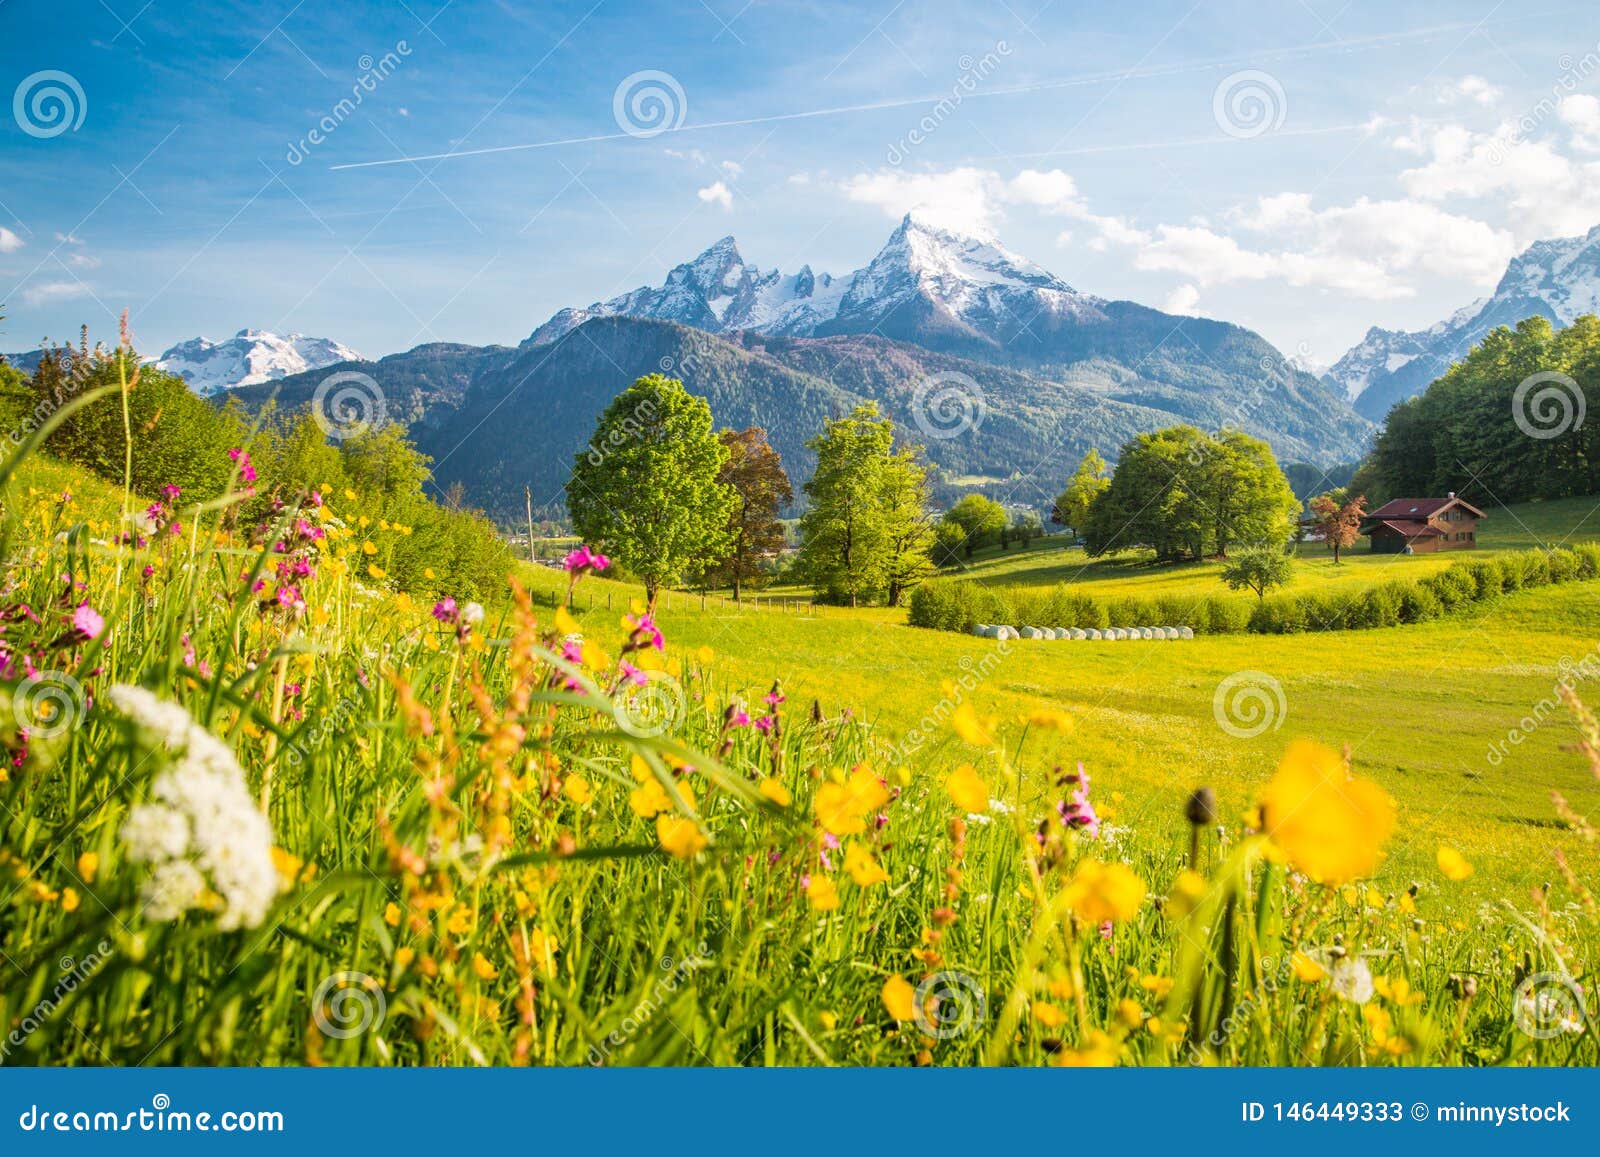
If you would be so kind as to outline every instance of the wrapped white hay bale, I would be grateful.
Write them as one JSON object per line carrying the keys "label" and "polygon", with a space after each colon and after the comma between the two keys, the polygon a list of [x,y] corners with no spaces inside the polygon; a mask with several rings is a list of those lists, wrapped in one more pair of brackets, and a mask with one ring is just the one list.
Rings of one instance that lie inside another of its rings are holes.
{"label": "wrapped white hay bale", "polygon": [[1179,628],[1179,637],[1183,639],[1192,639],[1196,636],[1194,630],[1189,626],[1186,625]]}
{"label": "wrapped white hay bale", "polygon": [[1015,628],[1008,626],[1002,625],[995,628],[996,633],[994,637],[1001,641],[1014,640],[1020,637],[1018,632]]}
{"label": "wrapped white hay bale", "polygon": [[1181,636],[1178,628],[1170,626],[1165,628],[1165,637],[1169,640],[1178,640]]}
{"label": "wrapped white hay bale", "polygon": [[1087,640],[1092,641],[1097,641],[1101,640],[1103,636],[1100,629],[1086,629],[1084,633]]}
{"label": "wrapped white hay bale", "polygon": [[1153,640],[1155,636],[1153,629],[1149,627],[1137,628],[1139,638],[1146,640]]}
{"label": "wrapped white hay bale", "polygon": [[1043,639],[1047,637],[1046,633],[1040,628],[1026,625],[1020,628],[1020,634],[1023,639],[1036,640]]}
{"label": "wrapped white hay bale", "polygon": [[1071,628],[1069,631],[1069,638],[1075,641],[1082,641],[1086,639],[1087,635],[1086,631],[1081,628]]}
{"label": "wrapped white hay bale", "polygon": [[970,633],[975,636],[986,637],[993,628],[989,625],[983,624],[974,624],[971,629]]}

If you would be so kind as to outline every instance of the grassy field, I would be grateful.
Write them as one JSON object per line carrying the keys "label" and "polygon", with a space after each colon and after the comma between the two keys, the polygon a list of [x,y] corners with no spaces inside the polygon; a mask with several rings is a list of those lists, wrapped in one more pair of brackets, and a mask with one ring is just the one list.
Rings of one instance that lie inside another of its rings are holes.
{"label": "grassy field", "polygon": [[[637,587],[587,578],[567,614],[563,573],[522,565],[532,604],[497,601],[487,613],[363,587],[348,534],[295,547],[312,562],[304,613],[288,614],[254,588],[249,570],[284,555],[209,526],[134,553],[111,545],[120,493],[47,463],[30,463],[4,499],[12,538],[7,643],[53,669],[6,685],[10,767],[0,775],[0,860],[11,878],[0,902],[5,1063],[636,1064],[1563,1064],[1600,1062],[1588,1012],[1600,938],[1592,897],[1597,845],[1558,813],[1554,790],[1578,813],[1600,812],[1600,784],[1573,745],[1581,731],[1554,691],[1564,675],[1593,702],[1600,582],[1507,594],[1470,616],[1387,630],[1105,645],[991,640],[911,628],[880,612],[739,607],[675,593],[652,624],[625,620]],[[1217,795],[1196,829],[1184,804],[1199,786]]]}
{"label": "grassy field", "polygon": [[[1297,548],[1294,578],[1286,591],[1328,588],[1346,592],[1392,579],[1418,577],[1442,569],[1457,559],[1600,539],[1600,501],[1587,497],[1492,508],[1479,527],[1479,545],[1475,552],[1441,552],[1408,556],[1371,553],[1364,538],[1335,565],[1330,551],[1323,544],[1307,543]],[[1168,595],[1231,596],[1254,602],[1254,595],[1231,593],[1221,579],[1224,563],[1217,561],[1158,565],[1143,551],[1092,559],[1060,535],[1038,540],[1027,549],[994,547],[977,553],[971,563],[947,569],[947,573],[998,586],[1042,590],[1067,582],[1076,590],[1104,599]]]}

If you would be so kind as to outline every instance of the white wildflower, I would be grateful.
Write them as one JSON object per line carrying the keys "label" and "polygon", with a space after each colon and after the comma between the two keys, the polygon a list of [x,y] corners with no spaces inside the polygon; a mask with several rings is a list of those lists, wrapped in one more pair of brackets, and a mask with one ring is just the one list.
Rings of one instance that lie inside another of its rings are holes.
{"label": "white wildflower", "polygon": [[1339,958],[1329,970],[1329,985],[1334,993],[1357,1004],[1364,1004],[1370,1001],[1374,993],[1374,980],[1370,969],[1363,959]]}
{"label": "white wildflower", "polygon": [[485,616],[485,609],[480,603],[470,602],[461,608],[460,615],[462,621],[469,625],[476,625],[482,621]]}
{"label": "white wildflower", "polygon": [[178,706],[134,685],[117,685],[108,692],[109,702],[135,722],[151,746],[169,752],[174,761],[153,780],[151,802],[132,808],[120,831],[131,860],[153,864],[153,872],[143,891],[150,919],[174,920],[186,910],[201,905],[206,891],[220,896],[217,927],[231,929],[260,925],[281,885],[272,857],[273,837],[268,819],[258,810],[247,789],[244,774],[230,748]]}

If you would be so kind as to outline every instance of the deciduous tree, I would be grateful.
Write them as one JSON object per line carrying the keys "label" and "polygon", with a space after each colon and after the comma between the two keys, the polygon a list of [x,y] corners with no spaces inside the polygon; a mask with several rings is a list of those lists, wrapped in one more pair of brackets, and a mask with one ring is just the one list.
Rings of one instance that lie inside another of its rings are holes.
{"label": "deciduous tree", "polygon": [[712,579],[732,586],[736,603],[740,600],[745,585],[762,574],[762,561],[776,555],[785,545],[784,529],[777,516],[780,509],[794,501],[793,489],[776,450],[769,445],[765,429],[751,427],[741,430],[724,429],[718,435],[728,455],[718,479],[733,490],[735,498],[729,524],[730,543],[728,557],[710,571]]}
{"label": "deciduous tree", "polygon": [[565,495],[573,526],[583,540],[598,545],[644,583],[652,610],[660,589],[696,563],[724,557],[730,540],[729,523],[736,499],[733,489],[718,479],[728,452],[713,430],[710,408],[703,399],[688,394],[680,381],[654,373],[641,378],[617,397],[600,417],[590,446],[577,455]]}

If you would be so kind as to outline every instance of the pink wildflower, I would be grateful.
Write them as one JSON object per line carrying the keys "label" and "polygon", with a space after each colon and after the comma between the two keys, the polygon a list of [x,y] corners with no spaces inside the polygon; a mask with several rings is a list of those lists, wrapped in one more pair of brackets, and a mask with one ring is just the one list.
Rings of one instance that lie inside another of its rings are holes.
{"label": "pink wildflower", "polygon": [[453,597],[446,596],[435,603],[431,613],[438,622],[448,624],[456,622],[459,614],[457,604]]}
{"label": "pink wildflower", "polygon": [[87,639],[96,639],[104,629],[105,624],[103,616],[93,608],[85,601],[77,606],[73,612],[72,621],[73,627]]}

